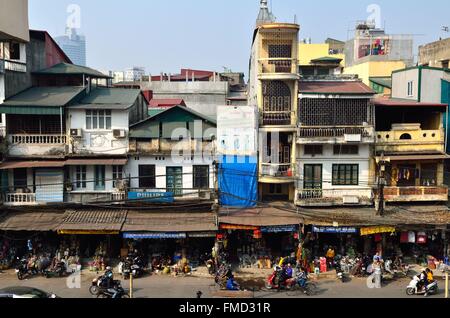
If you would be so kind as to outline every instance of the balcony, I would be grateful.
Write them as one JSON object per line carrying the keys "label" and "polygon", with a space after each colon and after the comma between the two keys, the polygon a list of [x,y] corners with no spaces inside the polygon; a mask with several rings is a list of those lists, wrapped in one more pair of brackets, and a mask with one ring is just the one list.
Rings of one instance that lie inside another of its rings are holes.
{"label": "balcony", "polygon": [[298,63],[296,59],[290,58],[265,58],[258,60],[259,64],[259,72],[258,76],[260,80],[271,80],[275,79],[280,80],[299,80],[300,77],[297,71],[297,67]]}
{"label": "balcony", "polygon": [[36,193],[7,193],[5,194],[4,205],[7,206],[30,206],[37,205],[36,197]]}
{"label": "balcony", "polygon": [[65,202],[70,202],[72,203],[85,204],[103,202],[115,202],[120,205],[120,201],[123,201],[127,199],[126,191],[118,191],[114,192],[108,191],[68,191],[65,196]]}
{"label": "balcony", "polygon": [[274,164],[262,163],[260,173],[260,182],[265,183],[284,183],[293,182],[295,177],[295,164],[289,164],[291,163],[283,164]]}
{"label": "balcony", "polygon": [[175,152],[182,151],[187,151],[193,153],[202,153],[206,155],[211,154],[209,155],[214,155],[214,144],[212,141],[204,140],[191,139],[175,140],[159,138],[156,138],[149,141],[142,141],[130,142],[130,153],[151,154],[165,154],[170,155],[174,150]]}
{"label": "balcony", "polygon": [[420,186],[422,187],[384,187],[384,197],[386,202],[409,202],[414,201],[418,202],[437,201],[448,201],[448,186],[434,186],[426,187]]}
{"label": "balcony", "polygon": [[10,144],[9,152],[9,156],[36,156],[63,156],[66,152],[67,136],[59,134],[60,135],[30,135],[9,135],[8,140]]}
{"label": "balcony", "polygon": [[[384,131],[376,132],[376,151],[388,153],[391,152],[416,152],[419,150],[422,152],[445,152],[445,134],[443,130],[431,130],[411,129],[399,129],[394,129],[390,131]],[[395,124],[392,128],[396,128]]]}
{"label": "balcony", "polygon": [[291,111],[263,111],[261,115],[261,117],[262,125],[267,126],[288,126],[292,125],[292,115],[295,113]]}
{"label": "balcony", "polygon": [[373,191],[369,188],[362,188],[354,189],[350,188],[348,189],[324,189],[302,190],[298,190],[296,205],[301,206],[314,206],[318,207],[325,206],[360,205],[372,205]]}
{"label": "balcony", "polygon": [[355,126],[353,127],[337,127],[323,128],[319,127],[301,128],[299,129],[297,143],[300,144],[315,144],[319,143],[324,144],[334,144],[357,143],[374,143],[374,131],[373,127],[359,127]]}
{"label": "balcony", "polygon": [[[3,60],[4,66],[4,70],[8,70],[9,71],[25,73],[27,72],[27,65],[26,63],[10,60]],[[2,64],[1,61],[0,64]]]}

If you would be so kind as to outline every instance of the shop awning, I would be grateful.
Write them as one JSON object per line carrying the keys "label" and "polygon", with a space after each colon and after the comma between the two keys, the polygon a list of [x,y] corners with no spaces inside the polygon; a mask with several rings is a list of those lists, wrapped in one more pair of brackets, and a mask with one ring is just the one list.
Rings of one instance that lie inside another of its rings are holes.
{"label": "shop awning", "polygon": [[395,227],[387,226],[377,226],[375,227],[371,227],[361,228],[360,231],[361,236],[365,236],[369,235],[385,233],[393,233],[397,230],[396,229]]}
{"label": "shop awning", "polygon": [[92,209],[90,210],[84,209],[82,210],[70,210],[66,211],[63,222],[57,227],[58,233],[63,234],[118,234],[122,228],[127,215],[127,210],[99,209]]}
{"label": "shop awning", "polygon": [[39,232],[56,231],[58,227],[64,219],[64,212],[7,212],[0,217],[0,231],[27,231],[31,232],[34,231]]}
{"label": "shop awning", "polygon": [[125,165],[128,161],[128,159],[110,159],[96,158],[92,158],[90,159],[68,159],[65,164],[67,166],[75,166],[96,165],[116,165],[121,166]]}
{"label": "shop awning", "polygon": [[0,170],[14,169],[27,168],[60,168],[64,167],[65,163],[64,161],[14,161],[16,162],[10,161],[12,162],[4,162],[0,164]]}
{"label": "shop awning", "polygon": [[313,233],[321,233],[340,234],[354,234],[358,233],[358,229],[354,227],[336,227],[328,226],[330,227],[324,226],[313,226]]}
{"label": "shop awning", "polygon": [[217,231],[216,218],[214,213],[197,213],[193,212],[189,213],[163,212],[129,211],[125,222],[122,228],[122,231],[128,233],[132,232],[145,233],[151,232],[162,233],[177,233],[204,232]]}
{"label": "shop awning", "polygon": [[128,233],[128,232],[123,234],[123,238],[128,239],[183,239],[187,237],[186,233],[164,233],[166,232],[158,233],[159,232],[151,233]]}
{"label": "shop awning", "polygon": [[[384,159],[388,158],[392,161],[398,161],[419,160],[441,160],[450,159],[450,156],[446,154],[432,154],[428,155],[395,155],[391,156],[387,155],[384,156]],[[380,158],[381,160],[381,157],[377,157]]]}
{"label": "shop awning", "polygon": [[273,207],[264,208],[251,208],[247,209],[225,208],[220,208],[219,219],[220,224],[240,225],[258,227],[282,226],[291,225],[298,225],[303,223],[301,215]]}

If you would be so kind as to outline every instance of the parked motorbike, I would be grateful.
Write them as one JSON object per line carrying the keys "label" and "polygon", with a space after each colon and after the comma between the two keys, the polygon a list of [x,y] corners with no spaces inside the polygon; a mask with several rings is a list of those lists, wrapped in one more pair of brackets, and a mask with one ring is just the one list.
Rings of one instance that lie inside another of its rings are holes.
{"label": "parked motorbike", "polygon": [[22,280],[28,277],[34,276],[38,274],[37,270],[33,267],[34,268],[29,268],[28,265],[28,259],[24,258],[20,259],[18,256],[17,260],[17,264],[15,268],[15,271],[19,280]]}
{"label": "parked motorbike", "polygon": [[406,289],[406,294],[409,296],[418,295],[433,294],[437,294],[438,292],[438,285],[436,281],[430,282],[426,288],[424,287],[420,288],[418,287],[420,280],[419,276],[414,276],[410,283],[409,284]]}
{"label": "parked motorbike", "polygon": [[340,260],[336,261],[335,262],[335,268],[337,280],[338,278],[343,284],[346,280],[346,276],[342,268]]}
{"label": "parked motorbike", "polygon": [[63,277],[67,275],[67,268],[65,263],[61,261],[58,261],[53,268],[49,268],[45,270],[44,271],[44,275],[46,278],[57,277],[55,276],[62,277]]}
{"label": "parked motorbike", "polygon": [[121,285],[121,281],[117,281],[114,285],[114,287],[112,288],[106,288],[100,289],[98,295],[97,293],[97,298],[112,298],[116,299],[125,298],[130,298],[130,297],[125,291]]}

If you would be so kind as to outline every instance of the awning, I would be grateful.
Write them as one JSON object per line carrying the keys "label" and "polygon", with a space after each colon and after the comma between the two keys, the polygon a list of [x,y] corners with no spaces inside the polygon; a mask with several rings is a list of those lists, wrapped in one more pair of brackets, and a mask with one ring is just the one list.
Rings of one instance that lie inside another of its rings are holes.
{"label": "awning", "polygon": [[398,161],[419,160],[441,160],[450,159],[450,156],[446,154],[433,154],[431,155],[395,155],[393,156],[385,155],[384,159],[388,158],[392,161]]}
{"label": "awning", "polygon": [[60,168],[64,167],[65,163],[64,161],[18,161],[14,162],[10,161],[12,162],[3,162],[0,166],[0,170],[14,169],[27,168]]}
{"label": "awning", "polygon": [[162,233],[180,233],[203,232],[213,232],[217,231],[216,221],[216,217],[214,213],[208,212],[204,213],[196,212],[187,213],[171,212],[170,211],[164,212],[129,211],[125,222],[123,226],[122,231],[127,233],[132,232],[143,233],[153,232]]}
{"label": "awning", "polygon": [[75,166],[96,165],[116,165],[121,166],[125,165],[128,161],[128,159],[107,159],[97,158],[93,158],[91,159],[68,159],[65,164],[67,166]]}
{"label": "awning", "polygon": [[257,227],[283,226],[292,225],[298,225],[303,223],[302,216],[293,212],[289,212],[275,207],[261,208],[238,209],[234,208],[227,208],[225,207],[220,209],[219,218],[220,224],[227,224],[248,226]]}
{"label": "awning", "polygon": [[330,227],[324,226],[313,226],[313,233],[323,233],[342,234],[354,234],[358,233],[358,229],[354,227],[336,227],[328,226]]}
{"label": "awning", "polygon": [[378,226],[376,227],[371,227],[361,228],[360,231],[361,236],[365,236],[374,234],[389,233],[393,233],[397,230],[396,229],[395,227],[385,226]]}
{"label": "awning", "polygon": [[56,231],[57,227],[60,225],[64,218],[64,213],[58,212],[6,212],[0,219],[0,231],[20,231],[39,232]]}
{"label": "awning", "polygon": [[123,234],[123,238],[128,239],[183,239],[187,237],[186,233],[158,233],[154,232],[156,233],[125,233]]}
{"label": "awning", "polygon": [[127,214],[127,210],[121,210],[95,209],[89,210],[86,209],[82,210],[70,210],[66,211],[63,222],[57,227],[58,233],[63,234],[119,234],[125,221]]}

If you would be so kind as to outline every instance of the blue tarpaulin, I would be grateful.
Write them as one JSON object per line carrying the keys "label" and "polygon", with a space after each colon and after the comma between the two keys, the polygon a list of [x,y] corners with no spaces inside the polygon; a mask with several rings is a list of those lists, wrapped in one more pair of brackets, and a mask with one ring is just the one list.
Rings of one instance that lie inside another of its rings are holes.
{"label": "blue tarpaulin", "polygon": [[254,207],[258,198],[257,165],[257,157],[241,157],[237,156],[231,157],[224,156],[219,164],[219,171],[218,176],[220,196],[220,202],[222,206],[241,207]]}

